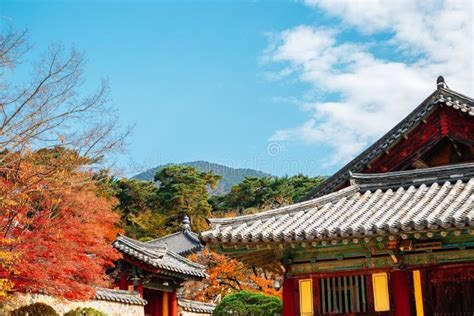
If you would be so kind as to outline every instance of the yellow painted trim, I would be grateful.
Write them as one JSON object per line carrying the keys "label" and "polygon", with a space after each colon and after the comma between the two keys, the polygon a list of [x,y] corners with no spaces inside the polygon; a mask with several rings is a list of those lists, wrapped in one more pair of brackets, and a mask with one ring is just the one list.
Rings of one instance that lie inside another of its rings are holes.
{"label": "yellow painted trim", "polygon": [[168,292],[162,292],[162,315],[164,316],[168,316],[169,313],[168,308]]}
{"label": "yellow painted trim", "polygon": [[375,311],[390,311],[390,299],[388,283],[388,277],[387,273],[381,272],[383,273],[376,273],[372,274],[373,291],[374,301],[374,307]]}
{"label": "yellow painted trim", "polygon": [[313,315],[313,292],[312,279],[302,279],[304,280],[299,280],[299,289],[300,311],[300,315],[309,316],[309,315]]}
{"label": "yellow painted trim", "polygon": [[133,292],[134,290],[134,285],[128,285],[127,291],[128,290],[129,292]]}
{"label": "yellow painted trim", "polygon": [[414,290],[416,309],[416,316],[424,316],[423,302],[423,298],[421,280],[420,270],[416,270],[414,271],[413,272],[413,278]]}

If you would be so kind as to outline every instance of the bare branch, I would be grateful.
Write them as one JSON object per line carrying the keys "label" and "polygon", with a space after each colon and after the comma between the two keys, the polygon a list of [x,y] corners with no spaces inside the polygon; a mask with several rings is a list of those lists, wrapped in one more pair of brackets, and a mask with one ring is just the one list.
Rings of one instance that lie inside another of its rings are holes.
{"label": "bare branch", "polygon": [[[20,151],[61,146],[71,149],[96,161],[105,156],[123,149],[125,137],[129,134],[131,128],[125,129],[121,128],[114,110],[108,104],[108,85],[104,80],[96,91],[89,95],[82,96],[83,75],[85,63],[83,55],[74,49],[67,51],[59,44],[53,44],[37,62],[33,63],[33,76],[30,82],[19,88],[0,89],[0,152],[4,153],[0,158],[0,164],[15,161],[7,155]],[[2,80],[1,71],[6,68],[13,70],[15,65],[28,49],[26,41],[26,32],[19,33],[11,31],[0,34],[0,83],[2,87],[11,87],[6,81]]]}

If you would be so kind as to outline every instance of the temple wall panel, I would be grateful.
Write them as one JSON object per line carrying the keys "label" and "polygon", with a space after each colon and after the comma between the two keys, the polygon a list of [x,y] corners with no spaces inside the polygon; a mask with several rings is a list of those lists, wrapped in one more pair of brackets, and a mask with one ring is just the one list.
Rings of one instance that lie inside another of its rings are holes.
{"label": "temple wall panel", "polygon": [[[454,315],[464,315],[474,312],[474,262],[470,262],[434,265],[422,265],[417,267],[387,270],[374,269],[370,270],[337,271],[317,273],[300,274],[285,278],[283,285],[283,316],[296,315],[306,316],[311,315],[391,315],[395,316]],[[311,292],[307,285],[309,280],[312,285]]]}

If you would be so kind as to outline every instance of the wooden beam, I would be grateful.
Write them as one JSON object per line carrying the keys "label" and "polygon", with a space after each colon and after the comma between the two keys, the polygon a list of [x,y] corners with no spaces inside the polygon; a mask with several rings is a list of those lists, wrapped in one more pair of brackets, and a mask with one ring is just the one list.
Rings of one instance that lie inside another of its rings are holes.
{"label": "wooden beam", "polygon": [[426,163],[426,162],[419,158],[413,161],[412,166],[417,169],[422,169],[431,167]]}
{"label": "wooden beam", "polygon": [[157,290],[165,292],[172,292],[175,290],[172,286],[166,285],[160,283],[154,282],[149,282],[151,283],[147,283],[143,284],[143,287],[149,289]]}
{"label": "wooden beam", "polygon": [[277,260],[276,259],[273,255],[267,255],[265,256],[261,256],[254,259],[248,259],[245,261],[244,262],[251,265],[260,266],[267,265]]}
{"label": "wooden beam", "polygon": [[272,254],[273,256],[274,252],[270,250],[261,250],[263,251],[259,251],[248,253],[250,252],[242,253],[229,253],[228,255],[244,259],[253,258],[257,256]]}
{"label": "wooden beam", "polygon": [[[368,258],[359,258],[343,260],[335,260],[321,261],[314,263],[309,263],[311,262],[291,264],[291,271],[292,275],[301,275],[315,273],[333,273],[339,271],[349,271],[378,269],[385,270],[390,270],[399,267],[399,264],[394,263],[390,256],[375,256]],[[411,253],[400,256],[400,262],[406,267],[412,267],[442,264],[442,263],[465,262],[474,261],[474,251],[472,249],[456,250],[438,251],[430,253]]]}

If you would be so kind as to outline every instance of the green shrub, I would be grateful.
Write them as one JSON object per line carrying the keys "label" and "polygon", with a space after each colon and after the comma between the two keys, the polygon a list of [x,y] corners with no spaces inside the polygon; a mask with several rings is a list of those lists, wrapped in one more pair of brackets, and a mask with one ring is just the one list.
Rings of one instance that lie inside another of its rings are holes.
{"label": "green shrub", "polygon": [[238,293],[225,296],[222,301],[218,304],[214,310],[213,315],[217,316],[230,315],[234,315],[245,316],[249,315],[256,316],[266,316],[281,315],[282,311],[282,301],[277,297],[243,291]]}
{"label": "green shrub", "polygon": [[59,314],[50,306],[46,304],[42,303],[35,303],[30,305],[24,306],[15,310],[10,314],[13,316],[59,316]]}
{"label": "green shrub", "polygon": [[90,307],[84,308],[80,307],[82,308],[77,308],[66,313],[64,316],[107,316],[107,315],[93,308],[88,308]]}

